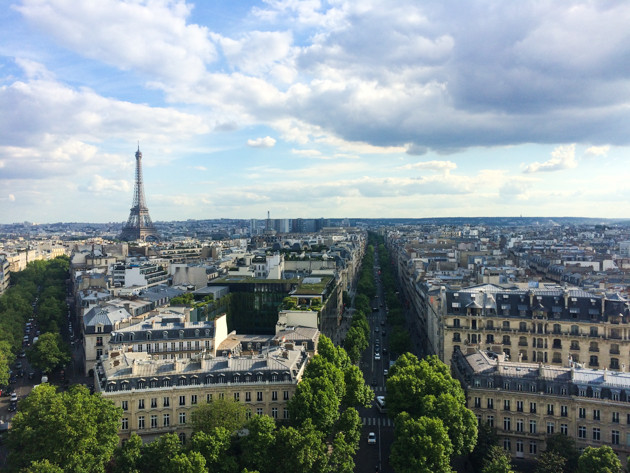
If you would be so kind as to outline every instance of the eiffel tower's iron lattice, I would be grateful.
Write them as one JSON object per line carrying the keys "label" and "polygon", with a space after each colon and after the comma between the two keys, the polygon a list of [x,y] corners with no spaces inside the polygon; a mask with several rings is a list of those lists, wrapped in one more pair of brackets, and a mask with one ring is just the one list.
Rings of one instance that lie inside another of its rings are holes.
{"label": "eiffel tower's iron lattice", "polygon": [[129,217],[121,233],[119,238],[124,241],[147,240],[159,240],[159,235],[149,215],[149,212],[146,204],[142,174],[142,155],[139,148],[135,154],[136,160],[136,164],[135,185],[133,201]]}

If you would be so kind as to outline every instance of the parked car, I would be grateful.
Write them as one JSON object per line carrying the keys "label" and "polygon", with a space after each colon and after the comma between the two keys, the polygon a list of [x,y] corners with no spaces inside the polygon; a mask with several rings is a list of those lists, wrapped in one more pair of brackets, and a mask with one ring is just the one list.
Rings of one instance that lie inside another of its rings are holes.
{"label": "parked car", "polygon": [[12,392],[10,396],[10,401],[13,402],[17,402],[18,399],[17,394],[16,392]]}
{"label": "parked car", "polygon": [[371,445],[375,445],[376,443],[376,436],[375,432],[370,432],[368,435],[368,444]]}

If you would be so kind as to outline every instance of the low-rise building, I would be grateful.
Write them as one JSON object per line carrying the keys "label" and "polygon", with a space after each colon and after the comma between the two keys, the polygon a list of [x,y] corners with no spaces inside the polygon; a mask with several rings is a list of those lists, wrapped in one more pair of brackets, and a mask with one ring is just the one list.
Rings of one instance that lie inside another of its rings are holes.
{"label": "low-rise building", "polygon": [[502,446],[515,458],[532,459],[545,450],[546,436],[560,433],[574,438],[579,449],[609,445],[626,465],[630,452],[630,373],[580,368],[574,363],[572,367],[549,366],[541,364],[506,362],[503,355],[488,354],[482,351],[466,354],[457,349],[453,355],[452,369],[466,389],[468,406],[475,414],[479,422],[487,423],[496,428]]}
{"label": "low-rise building", "polygon": [[291,345],[263,346],[259,352],[238,356],[215,357],[208,353],[202,352],[191,358],[164,360],[145,352],[111,352],[100,360],[95,371],[95,390],[122,408],[123,412],[119,434],[123,440],[135,433],[141,436],[144,441],[150,441],[166,433],[177,433],[183,441],[192,434],[191,413],[198,405],[218,399],[233,399],[248,406],[247,416],[267,414],[275,419],[288,419],[289,415],[287,405],[303,375],[308,359],[308,353],[300,347]]}

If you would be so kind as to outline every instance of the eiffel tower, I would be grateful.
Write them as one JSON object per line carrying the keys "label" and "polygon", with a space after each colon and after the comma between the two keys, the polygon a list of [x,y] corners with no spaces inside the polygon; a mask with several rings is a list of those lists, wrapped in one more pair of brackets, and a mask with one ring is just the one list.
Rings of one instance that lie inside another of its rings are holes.
{"label": "eiffel tower", "polygon": [[135,154],[136,160],[136,175],[133,201],[128,220],[123,228],[119,238],[125,241],[131,241],[140,240],[144,241],[151,240],[159,240],[159,235],[149,215],[145,200],[141,163],[142,155],[139,148]]}

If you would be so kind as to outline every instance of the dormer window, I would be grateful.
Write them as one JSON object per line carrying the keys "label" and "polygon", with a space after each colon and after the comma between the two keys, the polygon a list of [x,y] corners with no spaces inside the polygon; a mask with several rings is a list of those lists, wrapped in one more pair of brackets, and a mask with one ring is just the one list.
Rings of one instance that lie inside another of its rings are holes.
{"label": "dormer window", "polygon": [[168,338],[168,331],[163,331],[163,338],[166,339]]}
{"label": "dormer window", "polygon": [[151,340],[151,337],[152,335],[150,331],[147,331],[146,336],[147,340]]}
{"label": "dormer window", "polygon": [[179,338],[184,338],[184,330],[179,330]]}

